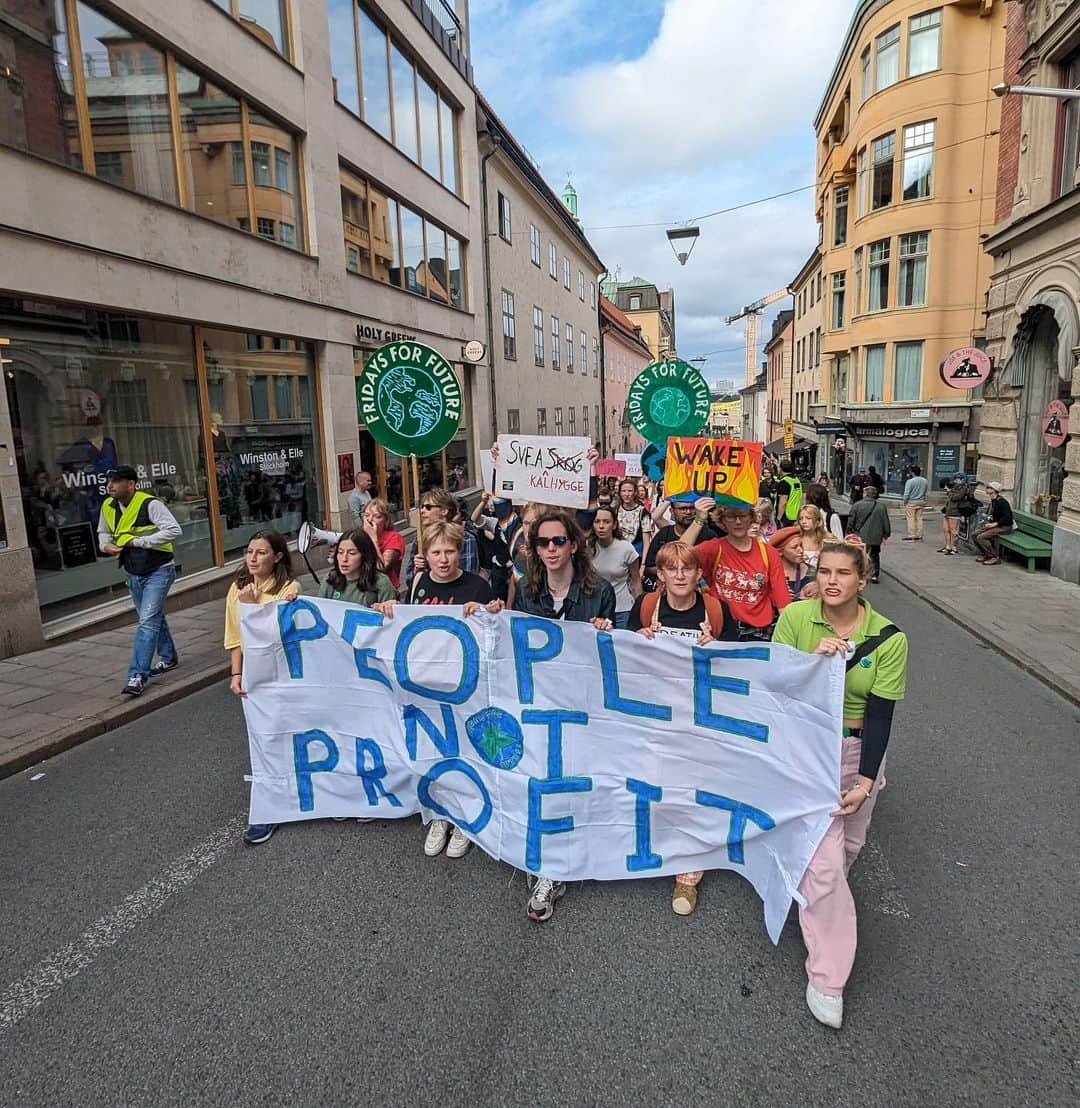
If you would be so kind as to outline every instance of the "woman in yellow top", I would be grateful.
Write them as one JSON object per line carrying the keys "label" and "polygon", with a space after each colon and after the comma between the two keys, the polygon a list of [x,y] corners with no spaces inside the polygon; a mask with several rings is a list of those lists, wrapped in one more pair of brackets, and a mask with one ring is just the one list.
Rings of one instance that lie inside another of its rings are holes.
{"label": "woman in yellow top", "polygon": [[[230,691],[242,698],[247,697],[242,683],[243,649],[240,631],[240,603],[260,604],[274,601],[295,599],[299,592],[298,584],[292,579],[289,552],[285,538],[275,531],[259,531],[252,536],[246,548],[244,562],[238,571],[226,597],[224,647],[230,654]],[[246,844],[253,845],[266,841],[276,830],[277,824],[249,825],[242,838]]]}
{"label": "woman in yellow top", "polygon": [[862,597],[870,575],[870,558],[862,544],[827,541],[821,549],[816,576],[821,596],[789,605],[781,612],[772,640],[814,654],[847,656],[843,712],[843,739],[838,808],[800,883],[799,892],[806,899],[798,914],[807,950],[807,1004],[814,1017],[827,1026],[840,1028],[843,1017],[843,992],[854,962],[857,940],[856,910],[846,876],[863,846],[879,790],[884,787],[885,752],[891,732],[894,706],[905,694],[908,651],[907,637]]}

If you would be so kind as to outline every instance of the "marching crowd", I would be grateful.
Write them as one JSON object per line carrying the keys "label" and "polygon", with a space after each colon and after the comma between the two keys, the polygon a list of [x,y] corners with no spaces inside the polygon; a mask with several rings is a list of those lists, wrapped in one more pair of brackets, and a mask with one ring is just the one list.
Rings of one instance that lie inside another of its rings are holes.
{"label": "marching crowd", "polygon": [[[514,505],[485,493],[470,516],[445,489],[426,490],[420,500],[418,538],[407,546],[391,525],[390,505],[369,496],[359,506],[359,525],[341,534],[312,529],[309,538],[331,542],[330,573],[321,586],[321,596],[363,604],[392,619],[397,603],[464,606],[464,615],[508,609],[550,619],[590,623],[599,630],[624,629],[650,640],[669,634],[702,645],[714,642],[777,642],[812,654],[847,654],[841,777],[831,823],[801,881],[799,918],[807,948],[807,1004],[819,1022],[841,1027],[844,989],[856,954],[856,916],[846,876],[864,841],[880,788],[895,704],[905,693],[907,650],[906,636],[869,605],[864,590],[877,577],[874,544],[842,532],[827,495],[782,472],[777,497],[767,496],[753,509],[702,498],[693,503],[669,502],[647,482],[624,479],[613,488],[594,483],[594,508],[576,512],[541,504]],[[238,604],[294,598],[300,589],[289,573],[289,550],[281,535],[268,530],[254,535],[227,599],[225,645],[231,653],[231,691],[245,697]],[[464,834],[446,820],[432,819],[423,838],[424,854],[461,858],[472,845]],[[540,874],[529,876],[528,917],[537,922],[550,919],[566,885]],[[686,916],[695,910],[702,870],[675,876],[670,900],[675,913]],[[251,825],[243,836],[248,845],[264,842],[274,833],[275,825]]]}

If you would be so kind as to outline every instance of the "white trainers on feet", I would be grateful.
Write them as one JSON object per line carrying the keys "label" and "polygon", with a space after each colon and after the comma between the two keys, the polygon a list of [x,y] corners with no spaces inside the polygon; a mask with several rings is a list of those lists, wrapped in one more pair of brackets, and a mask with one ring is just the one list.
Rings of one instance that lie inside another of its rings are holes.
{"label": "white trainers on feet", "polygon": [[446,846],[450,828],[449,822],[445,820],[433,819],[429,825],[424,844],[424,854],[429,857],[434,857],[440,854]]}
{"label": "white trainers on feet", "polygon": [[806,1001],[809,1009],[815,1018],[821,1023],[827,1026],[838,1029],[842,1027],[843,1017],[843,996],[831,996],[820,993],[808,982],[806,992]]}
{"label": "white trainers on feet", "polygon": [[527,914],[530,919],[537,922],[542,922],[550,918],[554,911],[555,903],[565,892],[565,882],[555,882],[548,878],[539,875],[532,885],[531,895],[527,905]]}
{"label": "white trainers on feet", "polygon": [[455,859],[463,857],[469,850],[471,846],[471,842],[458,827],[453,826],[446,852],[448,858]]}

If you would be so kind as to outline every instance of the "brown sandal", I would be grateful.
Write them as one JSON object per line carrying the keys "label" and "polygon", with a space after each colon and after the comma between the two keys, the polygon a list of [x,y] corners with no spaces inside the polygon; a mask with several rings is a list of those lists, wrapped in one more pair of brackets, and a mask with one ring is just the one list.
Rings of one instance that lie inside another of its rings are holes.
{"label": "brown sandal", "polygon": [[987,559],[981,563],[986,566],[996,565],[1000,564],[1000,560],[996,558],[991,559]]}

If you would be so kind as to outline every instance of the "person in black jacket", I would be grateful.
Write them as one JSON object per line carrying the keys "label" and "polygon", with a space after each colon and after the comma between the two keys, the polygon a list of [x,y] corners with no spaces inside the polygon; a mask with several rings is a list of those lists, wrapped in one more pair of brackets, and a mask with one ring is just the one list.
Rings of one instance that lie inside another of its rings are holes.
{"label": "person in black jacket", "polygon": [[985,523],[974,532],[972,538],[983,555],[975,560],[982,565],[995,565],[999,563],[996,540],[1000,535],[1009,533],[1013,529],[1014,521],[1011,505],[1002,495],[1003,487],[1000,482],[989,482],[986,487],[989,499],[989,508]]}

